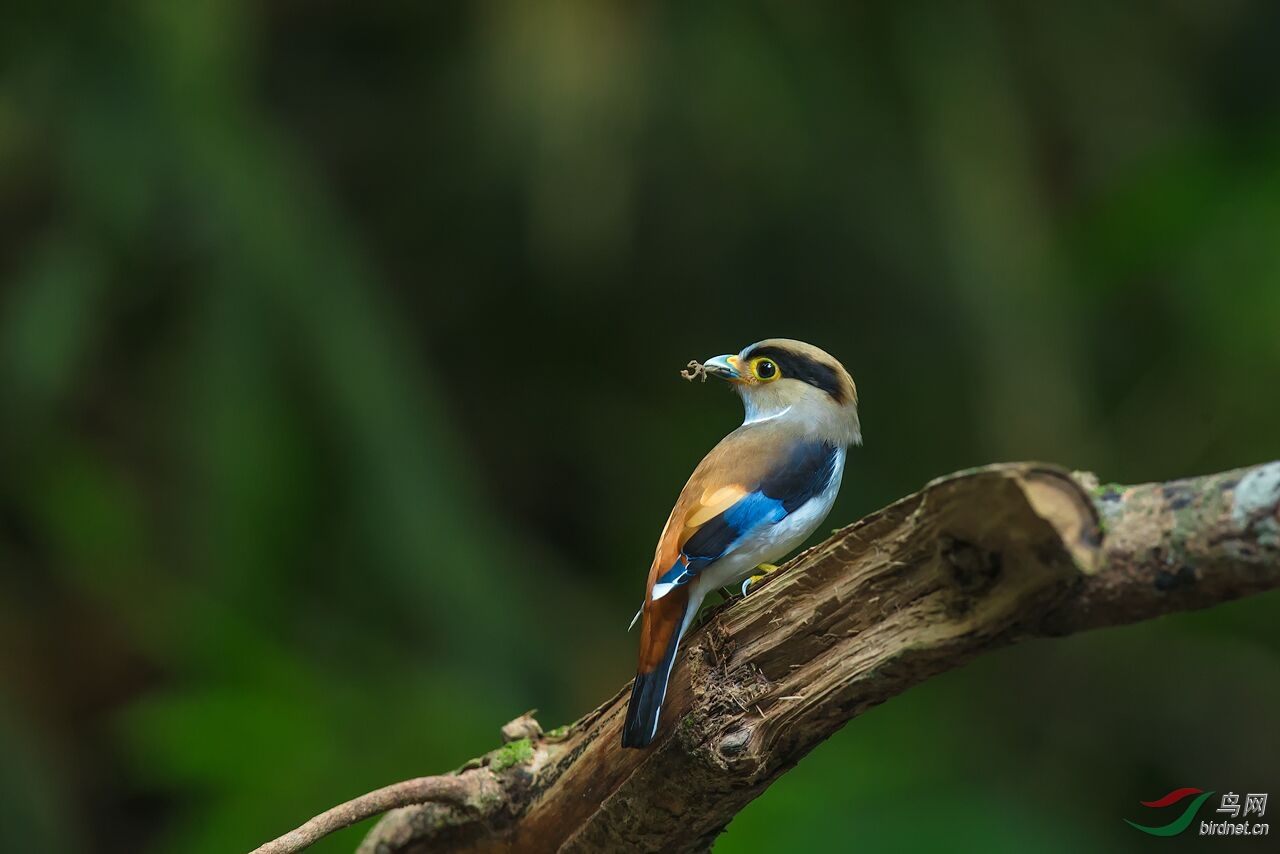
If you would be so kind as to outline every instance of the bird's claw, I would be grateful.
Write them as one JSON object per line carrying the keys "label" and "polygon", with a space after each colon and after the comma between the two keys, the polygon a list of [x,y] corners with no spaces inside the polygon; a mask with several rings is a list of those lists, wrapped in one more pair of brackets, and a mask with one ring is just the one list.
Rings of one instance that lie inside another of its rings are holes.
{"label": "bird's claw", "polygon": [[755,572],[742,582],[741,587],[741,593],[743,597],[747,596],[750,590],[780,568],[777,565],[764,563],[757,566]]}

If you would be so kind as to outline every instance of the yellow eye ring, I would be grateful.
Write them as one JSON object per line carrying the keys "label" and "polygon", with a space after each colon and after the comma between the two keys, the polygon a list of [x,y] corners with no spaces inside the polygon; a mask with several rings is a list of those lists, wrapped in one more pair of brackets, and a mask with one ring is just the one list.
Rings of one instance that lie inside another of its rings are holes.
{"label": "yellow eye ring", "polygon": [[781,373],[777,365],[772,359],[765,357],[762,357],[751,360],[750,364],[750,369],[754,377],[761,382],[770,382],[776,380],[781,377]]}

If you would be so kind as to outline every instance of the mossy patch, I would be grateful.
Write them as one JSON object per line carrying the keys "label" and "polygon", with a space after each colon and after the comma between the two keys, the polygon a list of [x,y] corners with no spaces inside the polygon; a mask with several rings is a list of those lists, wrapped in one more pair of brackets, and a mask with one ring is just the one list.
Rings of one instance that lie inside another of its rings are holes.
{"label": "mossy patch", "polygon": [[533,759],[534,750],[531,740],[527,737],[509,743],[493,753],[489,762],[490,769],[495,772],[501,772],[515,765],[527,763]]}
{"label": "mossy patch", "polygon": [[1093,487],[1089,490],[1098,511],[1098,521],[1099,531],[1104,537],[1109,533],[1110,523],[1120,512],[1123,506],[1123,496],[1128,487],[1122,484],[1114,483],[1105,483]]}
{"label": "mossy patch", "polygon": [[1112,501],[1119,500],[1122,496],[1127,487],[1125,485],[1116,483],[1099,484],[1091,490],[1093,497],[1101,500]]}

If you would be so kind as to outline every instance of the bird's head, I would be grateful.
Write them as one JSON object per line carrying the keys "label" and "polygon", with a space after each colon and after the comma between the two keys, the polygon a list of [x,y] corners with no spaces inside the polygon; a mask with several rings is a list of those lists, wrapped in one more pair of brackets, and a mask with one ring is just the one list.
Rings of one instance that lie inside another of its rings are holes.
{"label": "bird's head", "polygon": [[748,424],[776,418],[794,419],[827,438],[845,445],[860,443],[861,439],[857,408],[857,390],[851,376],[835,358],[818,347],[793,339],[773,338],[751,344],[737,354],[717,356],[703,363],[706,373],[727,380],[743,399]]}

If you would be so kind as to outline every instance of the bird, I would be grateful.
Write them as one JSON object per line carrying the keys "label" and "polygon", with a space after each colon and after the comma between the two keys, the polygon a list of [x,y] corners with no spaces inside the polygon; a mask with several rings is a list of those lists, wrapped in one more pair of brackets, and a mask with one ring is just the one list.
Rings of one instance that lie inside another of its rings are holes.
{"label": "bird", "polygon": [[623,748],[645,748],[655,739],[667,686],[679,646],[707,592],[742,581],[800,545],[824,521],[840,488],[848,446],[861,444],[857,389],[852,378],[840,362],[824,350],[796,339],[774,338],[753,343],[736,354],[717,356],[701,363],[706,375],[723,379],[741,396],[745,413],[743,423],[724,438],[700,461],[680,494],[662,532],[647,579],[645,600],[637,616],[641,623],[638,664],[622,732]]}

